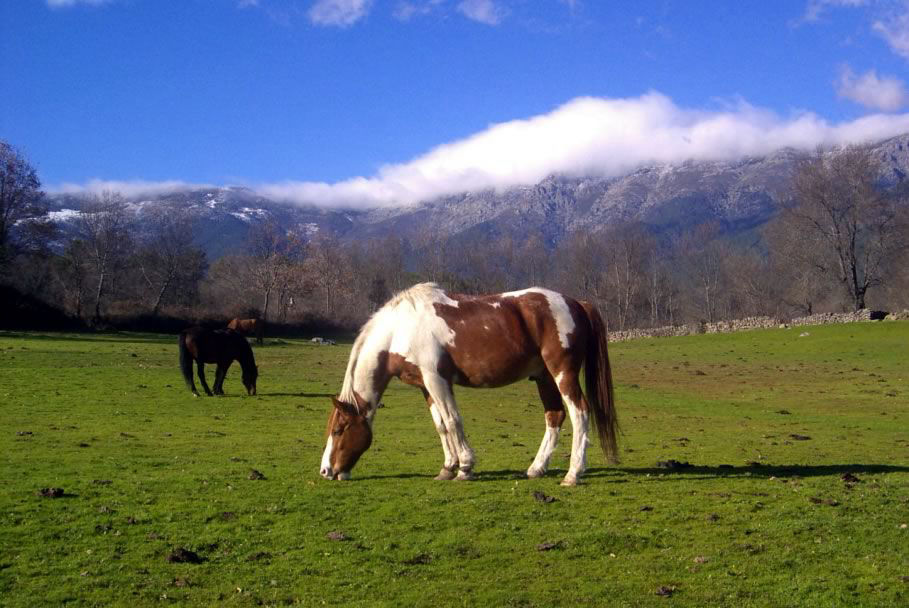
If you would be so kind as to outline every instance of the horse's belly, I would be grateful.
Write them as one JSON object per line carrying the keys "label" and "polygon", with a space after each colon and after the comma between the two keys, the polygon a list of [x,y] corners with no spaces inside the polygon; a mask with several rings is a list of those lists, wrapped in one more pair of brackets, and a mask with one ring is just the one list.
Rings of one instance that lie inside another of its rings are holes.
{"label": "horse's belly", "polygon": [[453,356],[455,369],[452,379],[454,383],[463,386],[478,388],[505,386],[538,374],[542,372],[544,367],[540,357],[519,357],[516,356],[495,360],[489,358],[468,357],[459,359]]}

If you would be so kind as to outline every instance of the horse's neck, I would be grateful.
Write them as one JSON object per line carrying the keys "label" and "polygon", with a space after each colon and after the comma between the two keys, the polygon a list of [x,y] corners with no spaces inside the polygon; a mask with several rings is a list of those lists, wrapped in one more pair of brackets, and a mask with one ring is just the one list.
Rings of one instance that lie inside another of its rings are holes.
{"label": "horse's neck", "polygon": [[[243,370],[246,370],[254,365],[254,359],[251,348],[245,349],[241,347],[237,355],[237,360]],[[243,338],[244,342],[246,341],[246,338]]]}
{"label": "horse's neck", "polygon": [[360,405],[361,401],[365,403],[371,418],[388,383],[387,373],[381,368],[387,364],[385,358],[381,356],[383,352],[387,353],[391,342],[391,332],[370,328],[370,332],[366,335],[361,335],[355,343],[348,365],[347,373],[340,397],[342,401]]}

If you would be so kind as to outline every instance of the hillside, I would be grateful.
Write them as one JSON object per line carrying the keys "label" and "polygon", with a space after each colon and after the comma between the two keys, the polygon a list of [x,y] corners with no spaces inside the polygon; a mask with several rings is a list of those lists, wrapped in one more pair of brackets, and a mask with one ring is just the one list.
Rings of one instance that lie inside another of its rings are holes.
{"label": "hillside", "polygon": [[[776,205],[787,196],[790,176],[805,153],[786,148],[770,155],[727,162],[688,162],[678,165],[652,165],[615,178],[551,176],[534,185],[501,191],[468,192],[408,206],[355,210],[321,208],[273,201],[245,187],[196,189],[128,200],[137,214],[153,205],[177,202],[192,212],[197,243],[212,259],[242,247],[250,225],[270,219],[289,231],[308,239],[318,234],[332,234],[345,241],[394,235],[407,238],[430,235],[434,237],[489,238],[507,235],[520,239],[539,234],[551,247],[576,229],[596,231],[618,222],[641,221],[656,233],[677,232],[707,221],[716,221],[728,233],[736,233],[758,227],[772,217]],[[881,161],[881,184],[889,189],[903,182],[909,172],[909,133],[873,145],[873,154]],[[57,195],[49,197],[54,219],[62,226],[64,238],[72,234],[72,219],[85,200],[75,195]]]}

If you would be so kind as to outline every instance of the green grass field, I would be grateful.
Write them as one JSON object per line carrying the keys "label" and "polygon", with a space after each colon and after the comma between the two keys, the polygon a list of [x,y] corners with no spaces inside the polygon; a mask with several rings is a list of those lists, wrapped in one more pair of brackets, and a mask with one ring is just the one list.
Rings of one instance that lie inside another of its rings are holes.
{"label": "green grass field", "polygon": [[[176,338],[142,334],[52,335],[0,333],[0,464],[0,604],[6,606],[71,605],[217,605],[556,606],[909,606],[909,322],[887,322],[638,341],[611,345],[622,434],[622,464],[610,468],[593,445],[584,485],[560,488],[571,442],[567,422],[548,477],[533,481],[520,478],[539,446],[544,422],[534,384],[526,381],[504,389],[457,392],[469,438],[477,453],[477,482],[433,482],[443,459],[439,441],[418,391],[393,381],[375,422],[375,440],[348,482],[328,482],[317,476],[330,398],[340,387],[350,344],[331,347],[274,339],[255,349],[261,372],[258,397],[245,397],[236,365],[227,377],[224,398],[192,398],[178,371]],[[181,548],[195,553],[200,563],[171,561]],[[656,466],[671,459],[695,465],[674,470]],[[62,498],[42,497],[39,489],[62,487]],[[556,499],[543,503],[535,491]],[[266,479],[249,479],[254,468]]]}

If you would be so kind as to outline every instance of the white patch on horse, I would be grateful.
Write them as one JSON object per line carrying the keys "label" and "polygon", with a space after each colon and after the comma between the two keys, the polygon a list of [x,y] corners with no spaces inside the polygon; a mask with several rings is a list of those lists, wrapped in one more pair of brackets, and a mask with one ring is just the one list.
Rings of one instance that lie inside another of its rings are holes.
{"label": "white patch on horse", "polygon": [[375,313],[363,327],[354,344],[339,399],[344,402],[357,405],[355,393],[367,402],[367,414],[371,423],[379,396],[374,392],[373,379],[379,360],[379,353],[385,351],[401,355],[408,361],[420,367],[429,367],[436,369],[441,353],[438,343],[452,345],[456,334],[435,311],[435,303],[458,308],[459,303],[446,295],[435,283],[423,283],[414,286],[394,296],[388,303]]}
{"label": "white patch on horse", "polygon": [[333,444],[333,439],[331,435],[329,435],[327,441],[325,449],[323,453],[320,469],[320,473],[322,476],[330,479],[332,474],[330,461]]}
{"label": "white patch on horse", "polygon": [[561,346],[565,349],[569,347],[568,335],[573,332],[576,327],[566,300],[562,294],[547,289],[536,287],[526,289],[502,294],[502,297],[519,297],[531,293],[543,295],[546,299],[549,305],[550,311],[555,321]]}
{"label": "white patch on horse", "polygon": [[542,476],[546,471],[553,452],[556,448],[560,432],[559,426],[550,426],[547,424],[546,430],[537,454],[532,464],[527,471],[527,476],[533,478]]}
{"label": "white patch on horse", "polygon": [[563,401],[568,411],[572,426],[572,446],[569,470],[563,481],[563,485],[574,485],[586,469],[586,449],[588,441],[587,435],[588,423],[588,413],[580,409],[573,401],[563,394]]}

